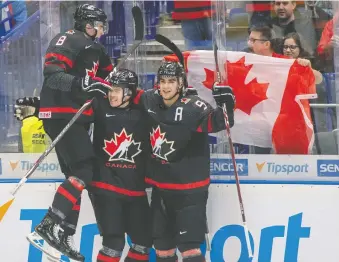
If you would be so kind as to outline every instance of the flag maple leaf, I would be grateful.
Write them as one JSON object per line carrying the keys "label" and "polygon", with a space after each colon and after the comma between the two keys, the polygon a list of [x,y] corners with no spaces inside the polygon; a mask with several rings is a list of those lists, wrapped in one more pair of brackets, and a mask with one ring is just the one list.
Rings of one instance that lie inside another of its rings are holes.
{"label": "flag maple leaf", "polygon": [[[258,83],[256,78],[252,79],[249,83],[245,84],[245,80],[247,76],[253,65],[245,65],[245,57],[243,57],[235,62],[231,63],[227,61],[224,66],[227,67],[228,81],[228,85],[232,87],[234,94],[236,98],[236,109],[238,109],[249,115],[250,115],[253,107],[259,103],[267,99],[266,93],[268,88],[269,83]],[[212,89],[215,77],[215,72],[206,68],[204,68],[206,75],[206,80],[202,82],[205,87],[209,89]]]}

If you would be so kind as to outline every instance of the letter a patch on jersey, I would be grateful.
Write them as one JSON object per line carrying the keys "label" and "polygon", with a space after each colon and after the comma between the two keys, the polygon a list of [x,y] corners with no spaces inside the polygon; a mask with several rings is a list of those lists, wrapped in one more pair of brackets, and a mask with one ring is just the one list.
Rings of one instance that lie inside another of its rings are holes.
{"label": "letter a patch on jersey", "polygon": [[167,156],[176,150],[173,147],[174,141],[167,141],[166,136],[165,138],[166,133],[162,133],[159,125],[155,130],[152,127],[152,133],[150,133],[150,140],[152,148],[153,154],[157,157],[165,160],[168,161]]}
{"label": "letter a patch on jersey", "polygon": [[141,143],[139,142],[135,142],[133,139],[133,134],[127,134],[126,130],[124,129],[118,134],[114,133],[114,137],[110,140],[104,140],[104,151],[110,156],[109,161],[126,161],[131,163],[135,163],[134,158],[136,156],[142,152],[140,148]]}

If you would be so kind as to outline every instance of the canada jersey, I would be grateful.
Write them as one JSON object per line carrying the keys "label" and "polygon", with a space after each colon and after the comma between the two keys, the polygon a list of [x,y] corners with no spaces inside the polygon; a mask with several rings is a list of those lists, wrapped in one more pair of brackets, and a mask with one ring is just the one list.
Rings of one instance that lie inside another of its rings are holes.
{"label": "canada jersey", "polygon": [[[69,120],[78,110],[88,98],[87,93],[81,90],[81,86],[74,86],[74,81],[75,77],[84,77],[87,75],[91,77],[99,76],[97,77],[105,78],[112,69],[112,65],[110,59],[102,45],[93,41],[82,32],[75,30],[70,30],[64,33],[59,34],[51,40],[45,56],[44,69],[44,81],[41,93],[41,98],[39,116],[41,118],[57,118]],[[80,121],[92,116],[92,109],[88,109],[83,114]]]}
{"label": "canada jersey", "polygon": [[141,97],[140,103],[144,108],[148,115],[148,128],[152,153],[151,172],[147,173],[146,182],[163,190],[173,190],[179,192],[183,192],[195,190],[206,190],[210,182],[210,158],[208,138],[208,132],[217,132],[225,128],[225,126],[222,109],[218,108],[214,109],[207,103],[196,96],[192,96],[180,97],[173,105],[168,108],[164,105],[161,97],[158,92],[152,90],[144,93]]}
{"label": "canada jersey", "polygon": [[145,115],[143,111],[133,106],[127,109],[112,108],[109,104],[108,100],[101,98],[96,101],[94,108],[95,116],[93,140],[94,149],[97,157],[92,186],[96,192],[107,194],[117,194],[132,197],[141,196],[145,196],[145,175],[147,164],[150,154],[148,136],[144,123]]}

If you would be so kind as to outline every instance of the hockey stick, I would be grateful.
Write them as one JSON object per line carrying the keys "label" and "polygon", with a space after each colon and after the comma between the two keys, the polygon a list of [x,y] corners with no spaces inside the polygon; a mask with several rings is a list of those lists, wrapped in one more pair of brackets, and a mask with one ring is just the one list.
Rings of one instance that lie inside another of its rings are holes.
{"label": "hockey stick", "polygon": [[81,115],[90,105],[92,103],[93,99],[84,104],[64,128],[56,138],[51,144],[43,153],[38,159],[35,163],[27,172],[23,178],[18,183],[10,194],[10,199],[4,204],[0,206],[0,222],[13,202],[15,198],[15,196],[19,189],[25,184],[28,179],[38,167],[47,156],[61,139],[64,135],[74,123]]}
{"label": "hockey stick", "polygon": [[[235,155],[234,146],[232,141],[230,127],[227,112],[226,104],[223,104],[223,107],[222,107],[224,115],[226,129],[226,133],[227,135],[231,153],[232,161],[234,172],[236,183],[238,197],[240,208],[241,214],[244,230],[247,247],[250,259],[251,258],[253,257],[253,252],[250,240],[249,229],[248,231],[247,225],[244,207],[242,195],[240,186],[240,182],[237,167]],[[216,42],[214,42],[214,54],[216,69],[217,81],[220,85],[222,82],[219,66],[218,61],[218,47]]]}
{"label": "hockey stick", "polygon": [[[159,34],[156,34],[155,39],[158,42],[162,44],[171,50],[177,57],[184,68],[186,73],[185,63],[184,62],[184,57],[181,51],[171,40],[164,36]],[[208,221],[206,219],[206,232],[205,237],[206,247],[208,251],[211,251],[211,247],[209,233]],[[186,75],[184,80],[186,88],[188,85]]]}
{"label": "hockey stick", "polygon": [[133,44],[126,54],[118,63],[114,68],[112,72],[107,76],[106,81],[111,78],[113,74],[115,74],[117,70],[121,67],[123,63],[125,63],[128,58],[140,45],[143,41],[144,35],[144,24],[143,15],[141,10],[138,6],[134,6],[132,9],[133,21],[134,19],[135,37],[134,42]]}
{"label": "hockey stick", "polygon": [[[45,151],[38,159],[33,166],[29,169],[25,175],[19,182],[13,190],[9,195],[8,200],[4,204],[0,206],[0,223],[15,199],[15,196],[19,189],[25,184],[28,179],[34,172],[38,168],[39,164],[43,161],[73,124],[90,105],[94,100],[92,99],[85,103],[73,117],[70,121],[60,133],[57,137]],[[140,8],[135,5],[132,9],[133,18],[135,23],[135,38],[136,42],[131,48],[124,58],[119,62],[116,68],[120,67],[124,61],[126,61],[130,54],[139,46],[142,41],[144,33],[144,25],[142,13]],[[104,84],[100,83],[94,83],[93,86],[98,85],[102,85],[110,89],[110,87]]]}

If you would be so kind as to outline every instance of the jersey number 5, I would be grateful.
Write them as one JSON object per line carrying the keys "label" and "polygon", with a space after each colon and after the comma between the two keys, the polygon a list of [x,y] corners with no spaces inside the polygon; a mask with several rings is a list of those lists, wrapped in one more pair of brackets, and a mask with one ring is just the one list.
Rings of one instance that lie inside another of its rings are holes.
{"label": "jersey number 5", "polygon": [[64,45],[63,44],[67,37],[65,36],[61,36],[58,40],[56,44],[58,46]]}

